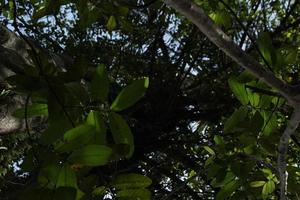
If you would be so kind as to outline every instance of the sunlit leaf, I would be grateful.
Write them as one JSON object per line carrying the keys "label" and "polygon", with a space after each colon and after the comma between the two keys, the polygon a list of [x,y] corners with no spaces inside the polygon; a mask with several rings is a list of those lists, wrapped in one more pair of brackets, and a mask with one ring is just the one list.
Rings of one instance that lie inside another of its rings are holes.
{"label": "sunlit leaf", "polygon": [[265,183],[265,181],[253,181],[255,182],[251,182],[250,185],[252,187],[260,187],[264,185]]}
{"label": "sunlit leaf", "polygon": [[99,166],[104,165],[108,162],[112,152],[111,148],[101,145],[88,145],[86,146],[81,148],[73,152],[68,158],[68,160],[72,163],[80,164],[88,166]]}
{"label": "sunlit leaf", "polygon": [[114,16],[110,16],[108,20],[107,25],[106,24],[108,31],[110,31],[111,32],[114,28],[115,30],[115,28],[117,24],[116,20]]}
{"label": "sunlit leaf", "polygon": [[114,111],[120,111],[125,109],[131,106],[137,102],[145,93],[149,85],[149,79],[147,78],[142,78],[144,79],[139,79],[134,81],[129,85],[124,88],[119,94],[114,101],[111,106],[111,109]]}
{"label": "sunlit leaf", "polygon": [[96,132],[96,130],[94,126],[88,125],[83,124],[83,125],[78,126],[68,131],[64,134],[64,141],[56,146],[56,150],[60,152],[71,151],[69,150],[77,149],[77,148],[86,144],[93,138]]}

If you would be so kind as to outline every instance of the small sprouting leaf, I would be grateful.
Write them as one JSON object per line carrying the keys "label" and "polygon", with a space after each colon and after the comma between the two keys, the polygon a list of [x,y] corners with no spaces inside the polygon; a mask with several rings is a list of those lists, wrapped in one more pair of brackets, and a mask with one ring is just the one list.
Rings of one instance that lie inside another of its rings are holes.
{"label": "small sprouting leaf", "polygon": [[252,187],[260,187],[264,185],[265,183],[265,181],[253,181],[255,182],[251,182],[250,185]]}
{"label": "small sprouting leaf", "polygon": [[112,153],[112,149],[106,146],[102,145],[90,145],[86,146],[73,152],[68,158],[69,161],[73,163],[80,164],[88,166],[100,166],[104,165],[108,162],[110,157]]}
{"label": "small sprouting leaf", "polygon": [[140,188],[144,188],[149,186],[152,184],[152,180],[149,178],[145,176],[138,174],[132,173],[128,173],[130,174],[122,174],[117,176],[112,182],[112,186],[118,189],[122,190],[127,189]]}
{"label": "small sprouting leaf", "polygon": [[[33,104],[28,106],[27,109],[27,117],[29,118],[35,116],[48,116],[48,108],[47,104],[45,104],[33,103]],[[13,116],[20,118],[25,118],[25,108],[19,108],[21,109],[17,109],[14,113]]]}
{"label": "small sprouting leaf", "polygon": [[227,120],[225,123],[224,128],[224,132],[227,133],[231,132],[236,126],[240,122],[244,120],[247,115],[248,111],[246,108],[242,107],[241,107],[233,113]]}
{"label": "small sprouting leaf", "polygon": [[96,100],[100,100],[103,102],[107,100],[107,96],[109,91],[109,81],[107,73],[104,65],[99,65],[96,69],[96,73],[95,73],[91,83],[91,96]]}
{"label": "small sprouting leaf", "polygon": [[129,85],[124,88],[116,98],[113,103],[112,102],[111,109],[114,111],[120,111],[125,109],[131,106],[137,102],[145,93],[149,85],[149,79],[147,78],[144,78],[133,81],[130,85]]}
{"label": "small sprouting leaf", "polygon": [[244,84],[238,82],[236,79],[232,78],[228,80],[229,86],[236,97],[243,105],[247,105],[249,101],[247,92]]}
{"label": "small sprouting leaf", "polygon": [[130,146],[130,150],[126,157],[128,158],[132,156],[134,149],[134,139],[131,131],[130,128],[126,122],[122,117],[121,115],[117,114],[112,112],[112,113],[109,114],[109,124],[114,140],[116,144],[126,144]]}
{"label": "small sprouting leaf", "polygon": [[108,20],[107,25],[106,25],[109,32],[110,32],[115,28],[117,24],[116,20],[114,16],[110,16]]}

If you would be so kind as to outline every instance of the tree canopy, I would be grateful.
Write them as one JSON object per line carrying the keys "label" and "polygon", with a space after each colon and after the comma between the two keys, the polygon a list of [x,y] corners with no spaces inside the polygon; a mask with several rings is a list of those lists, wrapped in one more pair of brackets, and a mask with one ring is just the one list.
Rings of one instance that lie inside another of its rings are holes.
{"label": "tree canopy", "polygon": [[300,173],[300,137],[298,127],[300,120],[299,52],[300,48],[300,2],[296,0],[137,0],[77,0],[29,0],[25,1],[9,0],[0,0],[0,191],[1,199],[68,199],[72,200],[99,199],[147,200],[154,199],[166,200],[177,199],[187,200],[208,199],[299,199]]}

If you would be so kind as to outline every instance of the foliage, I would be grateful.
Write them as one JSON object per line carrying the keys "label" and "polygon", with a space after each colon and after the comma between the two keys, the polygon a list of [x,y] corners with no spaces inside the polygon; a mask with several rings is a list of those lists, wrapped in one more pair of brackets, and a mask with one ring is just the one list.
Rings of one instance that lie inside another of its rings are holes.
{"label": "foliage", "polygon": [[[247,71],[243,71],[200,33],[197,28],[160,1],[109,0],[93,1],[36,1],[0,1],[1,11],[0,21],[10,29],[17,32],[14,22],[18,21],[19,37],[23,36],[38,44],[33,47],[41,50],[28,49],[32,64],[22,66],[24,73],[17,73],[5,79],[13,93],[28,101],[14,111],[13,116],[32,124],[19,133],[0,136],[1,165],[0,170],[0,195],[6,199],[143,199],[275,199],[279,192],[276,167],[277,145],[290,111],[282,97],[274,90],[255,78]],[[271,70],[275,75],[292,84],[299,83],[299,29],[300,7],[298,1],[246,1],[242,0],[228,1],[197,1],[196,3],[248,53]],[[299,195],[299,148],[296,135],[289,150],[288,163],[288,197],[295,200]],[[58,55],[66,64],[59,66],[51,58]],[[12,97],[3,94],[3,99]],[[6,104],[1,97],[1,106]]]}

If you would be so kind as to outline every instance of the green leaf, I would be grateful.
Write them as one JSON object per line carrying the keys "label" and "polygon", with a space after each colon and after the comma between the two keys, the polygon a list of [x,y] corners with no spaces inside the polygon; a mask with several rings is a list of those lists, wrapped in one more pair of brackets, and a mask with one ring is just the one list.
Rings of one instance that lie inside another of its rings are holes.
{"label": "green leaf", "polygon": [[239,182],[237,180],[233,180],[231,181],[222,187],[220,191],[218,192],[216,196],[216,200],[222,200],[226,199],[231,196],[232,193],[238,188],[239,184]]}
{"label": "green leaf", "polygon": [[112,102],[111,109],[114,111],[120,111],[125,109],[131,106],[137,102],[144,94],[149,85],[149,78],[145,78],[137,80],[136,80],[132,83],[124,88],[116,98],[113,103]]}
{"label": "green leaf", "polygon": [[253,181],[255,182],[251,182],[250,185],[252,187],[260,187],[264,185],[265,183],[265,181]]}
{"label": "green leaf", "polygon": [[263,199],[267,199],[269,193],[268,192],[267,183],[265,183],[262,190],[262,197]]}
{"label": "green leaf", "polygon": [[100,112],[96,111],[90,111],[90,113],[88,114],[86,123],[95,127],[96,131],[95,135],[94,140],[93,142],[96,144],[106,144],[106,127],[102,116]]}
{"label": "green leaf", "polygon": [[86,144],[94,137],[96,131],[94,126],[83,124],[84,125],[80,125],[68,131],[64,134],[64,140],[66,140],[62,143],[57,145],[55,149],[60,152],[65,152],[70,151]]}
{"label": "green leaf", "polygon": [[111,32],[114,28],[115,30],[115,28],[117,24],[116,20],[114,16],[110,16],[110,18],[108,20],[107,25],[106,25],[109,32]]}
{"label": "green leaf", "polygon": [[228,133],[234,130],[235,127],[242,121],[246,118],[248,112],[247,108],[241,107],[233,113],[227,120],[225,123],[224,128],[224,132],[227,133]]}
{"label": "green leaf", "polygon": [[122,174],[117,176],[111,183],[112,186],[118,189],[122,190],[127,189],[140,188],[144,188],[149,186],[152,184],[152,180],[149,178],[145,176],[138,174],[132,173],[128,173],[130,174]]}
{"label": "green leaf", "polygon": [[64,139],[68,142],[73,140],[81,136],[84,136],[89,135],[95,131],[95,127],[94,127],[90,125],[82,124],[84,125],[80,125],[68,131],[64,134]]}
{"label": "green leaf", "polygon": [[107,96],[109,91],[109,81],[107,73],[104,65],[99,65],[97,68],[91,83],[91,95],[94,100],[100,100],[103,102],[107,100]]}
{"label": "green leaf", "polygon": [[252,92],[252,90],[247,88],[247,92],[249,101],[252,106],[256,108],[259,104],[260,102],[260,96],[256,93]]}
{"label": "green leaf", "polygon": [[263,111],[261,112],[264,119],[263,134],[263,135],[268,136],[269,136],[278,128],[277,117],[276,113],[271,112],[267,111]]}
{"label": "green leaf", "polygon": [[266,183],[265,184],[263,188],[263,192],[261,193],[265,194],[263,193],[267,194],[271,194],[275,189],[275,185],[274,181],[270,180]]}
{"label": "green leaf", "polygon": [[231,78],[228,80],[229,86],[236,97],[243,105],[247,105],[249,101],[247,92],[244,84],[240,83],[234,78]]}
{"label": "green leaf", "polygon": [[209,153],[212,155],[215,155],[215,153],[213,149],[212,149],[208,146],[204,146],[203,148]]}
{"label": "green leaf", "polygon": [[[48,108],[47,104],[45,104],[33,103],[33,104],[28,106],[27,109],[27,117],[29,118],[35,116],[48,116]],[[25,108],[19,108],[21,109],[17,109],[13,114],[14,117],[21,118],[25,118]]]}
{"label": "green leaf", "polygon": [[80,164],[88,166],[100,166],[104,165],[108,162],[112,152],[112,149],[106,146],[100,145],[89,145],[87,146],[86,146],[73,152],[68,158],[69,161],[76,164]]}
{"label": "green leaf", "polygon": [[224,145],[224,141],[223,137],[219,136],[220,135],[215,135],[214,138],[214,142],[218,145]]}
{"label": "green leaf", "polygon": [[126,144],[130,146],[130,150],[126,157],[128,158],[132,156],[134,149],[134,139],[131,131],[130,128],[126,122],[122,117],[122,116],[113,112],[109,114],[109,124],[114,140],[116,144]]}
{"label": "green leaf", "polygon": [[272,40],[269,34],[265,32],[263,32],[259,34],[257,41],[259,48],[265,59],[267,60],[268,64],[272,65],[275,60],[274,58],[275,54],[275,49],[272,44]]}
{"label": "green leaf", "polygon": [[57,181],[56,187],[70,187],[77,188],[77,184],[75,172],[72,170],[71,170],[70,166],[66,164],[62,167],[58,176]]}
{"label": "green leaf", "polygon": [[130,189],[126,190],[122,190],[118,192],[117,193],[116,197],[125,200],[151,200],[151,192],[147,189]]}

